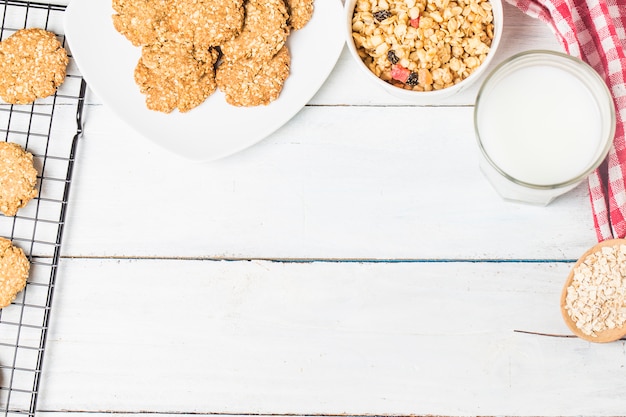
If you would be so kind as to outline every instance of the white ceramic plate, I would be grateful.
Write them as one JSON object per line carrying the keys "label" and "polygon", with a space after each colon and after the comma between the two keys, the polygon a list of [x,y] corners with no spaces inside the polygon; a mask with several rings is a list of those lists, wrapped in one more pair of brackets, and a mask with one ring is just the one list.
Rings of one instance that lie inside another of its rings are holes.
{"label": "white ceramic plate", "polygon": [[324,82],[334,67],[344,45],[342,6],[340,0],[316,0],[313,18],[304,28],[291,34],[287,40],[291,55],[291,73],[284,86],[280,97],[269,105],[250,108],[239,108],[227,104],[222,93],[218,91],[211,96],[201,105],[186,113],[173,112],[166,114],[148,110],[145,104],[145,96],[140,93],[133,79],[133,72],[140,55],[140,49],[135,47],[114,29],[111,18],[113,12],[110,0],[73,0],[65,11],[65,31],[70,50],[89,87],[122,119],[144,136],[174,153],[193,160],[208,161],[227,156],[251,146],[269,135],[291,119],[314,95]]}

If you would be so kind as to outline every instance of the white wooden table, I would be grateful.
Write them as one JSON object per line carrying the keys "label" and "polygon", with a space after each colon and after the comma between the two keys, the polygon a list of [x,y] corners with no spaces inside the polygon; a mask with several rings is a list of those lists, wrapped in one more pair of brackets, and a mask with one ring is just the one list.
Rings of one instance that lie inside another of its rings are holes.
{"label": "white wooden table", "polygon": [[[438,106],[418,107],[402,102],[371,86],[344,51],[331,76],[311,102],[281,129],[254,147],[216,163],[190,164],[135,134],[89,91],[74,179],[38,406],[44,416],[76,413],[218,415],[623,415],[626,411],[626,347],[623,341],[605,345],[591,344],[572,337],[559,314],[559,295],[573,261],[596,241],[585,184],[545,208],[503,202],[479,172],[472,122],[473,105],[478,86]],[[535,48],[561,50],[549,28],[505,3],[505,34],[494,64],[516,52]]]}

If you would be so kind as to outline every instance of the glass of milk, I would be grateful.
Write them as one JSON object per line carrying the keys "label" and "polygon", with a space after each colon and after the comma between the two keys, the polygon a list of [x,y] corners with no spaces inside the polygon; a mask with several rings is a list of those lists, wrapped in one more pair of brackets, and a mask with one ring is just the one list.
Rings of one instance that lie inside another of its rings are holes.
{"label": "glass of milk", "polygon": [[574,188],[603,162],[611,146],[615,131],[615,109],[611,95],[604,81],[589,65],[578,59],[565,54],[551,51],[527,51],[511,57],[494,69],[484,82],[478,94],[474,114],[475,131],[481,153],[480,168],[497,192],[505,199],[535,204],[546,205],[558,196]]}

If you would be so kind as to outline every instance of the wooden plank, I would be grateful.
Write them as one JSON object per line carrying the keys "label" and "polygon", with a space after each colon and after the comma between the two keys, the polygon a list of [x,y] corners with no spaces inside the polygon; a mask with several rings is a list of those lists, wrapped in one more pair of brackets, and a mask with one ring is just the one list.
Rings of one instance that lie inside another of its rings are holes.
{"label": "wooden plank", "polygon": [[59,279],[40,399],[41,410],[263,414],[424,414],[447,415],[620,415],[626,407],[626,358],[624,341],[602,345],[566,337],[546,337],[515,332],[519,330],[570,335],[559,313],[559,295],[571,263],[379,263],[333,262],[293,263],[258,261],[185,261],[74,259],[62,261],[63,279]]}
{"label": "wooden plank", "polygon": [[[596,241],[585,184],[547,207],[523,205],[503,201],[490,186],[478,168],[476,143],[472,133],[472,107],[359,107],[307,107],[278,132],[250,149],[224,160],[206,164],[191,164],[136,136],[102,106],[90,107],[85,119],[85,135],[80,144],[77,163],[64,254],[70,256],[278,258],[324,258],[565,259],[575,259]],[[206,136],[227,134],[227,126],[213,125]]]}

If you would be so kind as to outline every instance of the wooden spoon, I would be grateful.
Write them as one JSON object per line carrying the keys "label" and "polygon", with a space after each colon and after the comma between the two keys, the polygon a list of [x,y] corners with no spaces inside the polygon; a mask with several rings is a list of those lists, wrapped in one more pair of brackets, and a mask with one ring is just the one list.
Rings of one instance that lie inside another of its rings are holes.
{"label": "wooden spoon", "polygon": [[566,324],[575,335],[583,339],[591,342],[604,343],[615,341],[620,339],[626,335],[626,323],[622,327],[596,332],[596,337],[588,335],[580,330],[570,316],[565,307],[566,304],[567,290],[574,278],[574,270],[590,255],[595,252],[600,250],[604,247],[618,246],[626,243],[626,239],[609,239],[595,245],[581,256],[572,268],[562,291],[560,304],[561,312]]}

